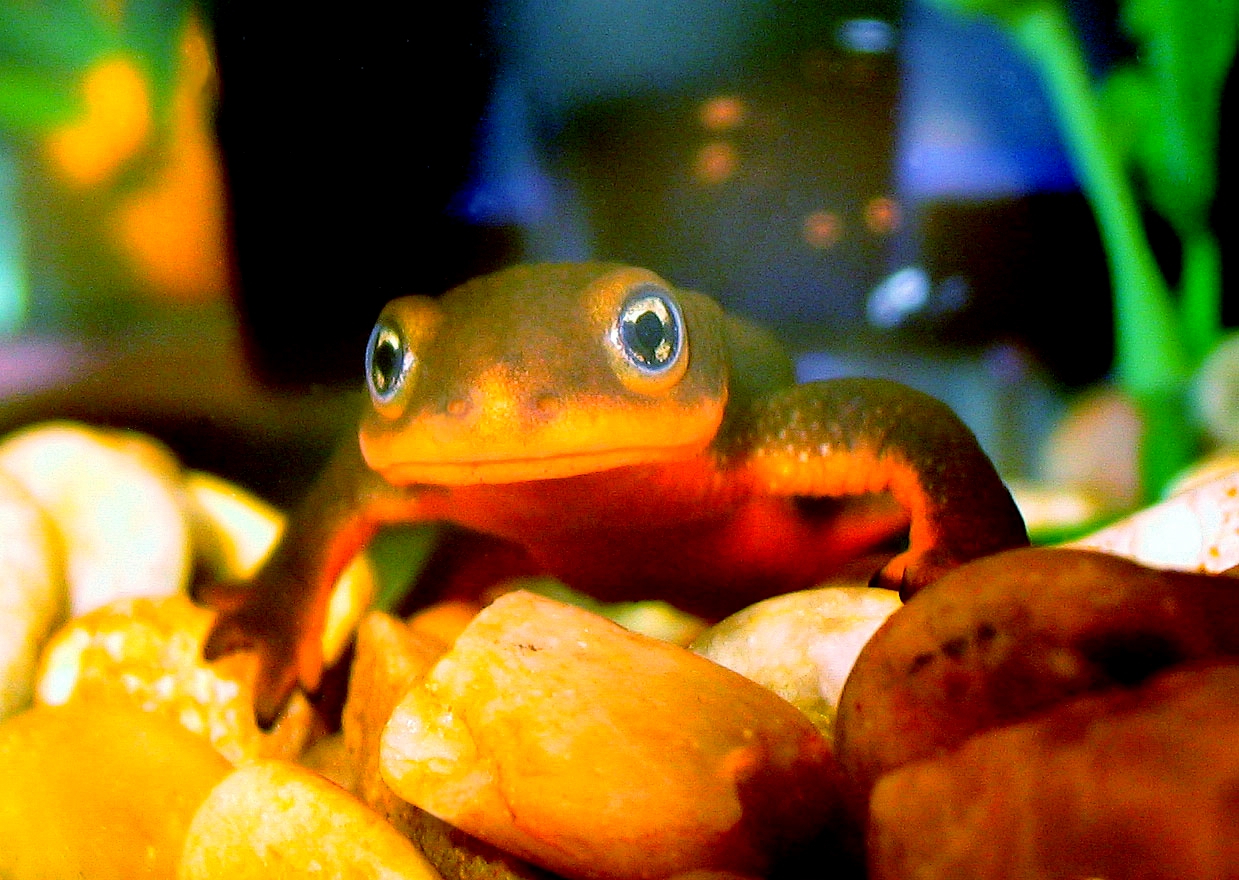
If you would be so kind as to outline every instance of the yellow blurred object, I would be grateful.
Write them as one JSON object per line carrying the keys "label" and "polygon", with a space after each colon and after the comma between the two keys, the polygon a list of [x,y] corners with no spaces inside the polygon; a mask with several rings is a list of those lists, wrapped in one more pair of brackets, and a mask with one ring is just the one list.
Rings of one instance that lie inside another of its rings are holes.
{"label": "yellow blurred object", "polygon": [[210,127],[209,109],[214,97],[214,70],[207,37],[199,23],[191,21],[181,43],[181,63],[172,100],[172,129],[163,162],[144,189],[120,203],[115,213],[116,236],[139,274],[154,289],[183,300],[201,299],[227,289],[229,270],[225,225],[224,190],[220,160]]}
{"label": "yellow blurred object", "polygon": [[192,556],[189,518],[182,488],[180,466],[170,452],[153,439],[136,433],[97,428],[70,422],[46,422],[10,434],[0,444],[0,469],[25,487],[54,522],[62,538],[71,614],[80,614],[123,597],[169,595],[182,591],[188,582]]}
{"label": "yellow blurred object", "polygon": [[1048,483],[1037,483],[1026,481],[1009,481],[1008,486],[1024,520],[1033,543],[1044,543],[1056,536],[1073,533],[1078,534],[1090,524],[1104,521],[1107,515],[1113,513],[1113,502],[1102,498],[1096,491],[1082,486],[1060,486]]}
{"label": "yellow blurred object", "polygon": [[1231,330],[1214,348],[1201,365],[1192,381],[1191,394],[1193,414],[1215,444],[1223,448],[1239,448],[1239,333]]}
{"label": "yellow blurred object", "polygon": [[[706,620],[683,611],[664,601],[651,599],[630,601],[602,602],[551,577],[535,576],[511,578],[498,584],[486,594],[492,600],[505,593],[522,590],[584,609],[614,622],[633,632],[686,647],[709,626]],[[418,626],[419,615],[410,621],[411,625]],[[464,619],[462,626],[469,621]]]}
{"label": "yellow blurred object", "polygon": [[225,757],[233,763],[259,757],[296,757],[318,729],[314,711],[302,695],[296,694],[278,723],[268,732],[258,728],[252,710],[255,657],[242,652],[207,664],[202,658],[202,645],[214,614],[193,604],[185,595],[155,599],[121,600],[77,618],[55,634],[41,657],[35,700],[48,706],[80,702],[90,705],[127,704],[173,721],[208,740]]}
{"label": "yellow blurred object", "polygon": [[308,770],[287,762],[263,761],[241,766],[214,788],[192,820],[176,875],[181,880],[204,880],[318,876],[340,878],[385,878],[407,880],[440,880],[440,875],[429,865],[416,848],[381,817],[344,790]]}
{"label": "yellow blurred object", "polygon": [[0,876],[8,880],[44,880],[48,878],[90,878],[94,880],[130,880],[172,877],[192,816],[214,786],[231,770],[231,766],[201,739],[160,717],[121,705],[78,703],[61,707],[35,707],[0,723]]}
{"label": "yellow blurred object", "polygon": [[30,494],[18,483],[0,472],[0,720],[28,706],[32,700],[38,658],[42,645],[65,615],[67,603],[60,538],[53,524]]}
{"label": "yellow blurred object", "polygon": [[707,621],[683,611],[668,603],[655,599],[629,602],[611,603],[603,607],[603,615],[631,631],[682,646],[687,646],[707,628]]}
{"label": "yellow blurred object", "polygon": [[445,600],[430,605],[414,614],[407,621],[408,628],[413,631],[441,641],[446,646],[450,646],[481,609],[483,604],[462,600]]}
{"label": "yellow blurred object", "polygon": [[342,733],[338,731],[315,741],[296,761],[303,767],[322,776],[337,785],[351,792],[355,792],[356,786],[355,770],[349,757]]}
{"label": "yellow blurred object", "polygon": [[124,163],[133,158],[145,145],[152,131],[151,99],[147,80],[135,59],[126,55],[112,55],[95,62],[85,73],[81,85],[85,109],[84,118],[53,131],[46,139],[46,149],[50,159],[65,180],[80,188],[98,186],[108,181]]}
{"label": "yellow blurred object", "polygon": [[209,33],[198,16],[189,12],[179,29],[169,31],[152,51],[176,55],[165,59],[117,49],[86,65],[75,84],[82,109],[77,119],[46,132],[31,152],[20,154],[32,163],[23,183],[36,257],[54,264],[57,277],[88,312],[94,299],[124,293],[197,304],[221,300],[231,284],[231,256],[227,234],[224,174],[211,122],[219,86]]}
{"label": "yellow blurred object", "polygon": [[[210,576],[220,581],[242,581],[252,576],[273,547],[284,527],[285,517],[281,512],[246,490],[218,476],[202,472],[189,472],[185,481],[194,523],[196,541]],[[341,574],[329,602],[322,642],[325,662],[330,664],[338,660],[377,592],[377,574],[367,554],[363,552],[353,559]]]}
{"label": "yellow blurred object", "polygon": [[1084,392],[1074,399],[1043,442],[1038,454],[1038,467],[1042,481],[1056,487],[1083,490],[1093,502],[1099,504],[1104,515],[1132,509],[1142,497],[1139,467],[1140,438],[1144,429],[1140,414],[1130,397],[1120,390],[1106,386],[1100,386]]}
{"label": "yellow blurred object", "polygon": [[191,471],[186,474],[185,486],[189,499],[197,550],[208,576],[220,580],[242,580],[250,577],[273,547],[283,528],[284,520],[282,513],[259,497],[221,477],[207,472]]}

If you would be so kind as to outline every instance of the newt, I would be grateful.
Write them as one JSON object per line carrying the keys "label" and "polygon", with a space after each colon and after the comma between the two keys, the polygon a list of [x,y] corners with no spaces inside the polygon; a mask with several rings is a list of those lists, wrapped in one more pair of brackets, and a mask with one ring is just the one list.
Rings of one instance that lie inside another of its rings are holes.
{"label": "newt", "polygon": [[365,352],[369,397],[357,434],[344,441],[290,518],[280,542],[248,585],[210,590],[205,598],[220,611],[203,651],[209,660],[240,649],[255,649],[261,661],[254,706],[261,723],[271,723],[297,684],[313,692],[322,674],[320,638],[329,591],[341,569],[386,523],[430,521],[454,524],[509,550],[523,572],[541,571],[602,599],[672,597],[688,611],[726,613],[758,599],[815,585],[836,572],[857,544],[818,501],[879,493],[896,501],[907,547],[886,558],[871,583],[911,593],[962,562],[1028,543],[1024,522],[1008,490],[969,429],[944,403],[902,385],[878,379],[848,378],[796,384],[789,359],[769,334],[727,313],[707,295],[674,287],[650,271],[612,263],[521,265],[470,281],[436,298],[412,296],[395,299],[382,310]]}

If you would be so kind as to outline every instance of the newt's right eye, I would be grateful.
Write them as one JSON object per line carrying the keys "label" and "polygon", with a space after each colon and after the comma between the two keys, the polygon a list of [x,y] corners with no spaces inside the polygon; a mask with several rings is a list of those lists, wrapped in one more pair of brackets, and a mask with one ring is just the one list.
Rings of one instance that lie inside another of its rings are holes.
{"label": "newt's right eye", "polygon": [[369,394],[376,405],[383,405],[391,402],[406,382],[414,367],[415,356],[398,326],[388,320],[382,318],[376,325],[369,339],[366,356],[366,372]]}
{"label": "newt's right eye", "polygon": [[688,339],[683,317],[678,306],[669,291],[655,284],[642,284],[623,301],[607,338],[614,354],[613,363],[621,380],[630,390],[649,395],[658,395],[666,392],[684,376],[688,359]]}

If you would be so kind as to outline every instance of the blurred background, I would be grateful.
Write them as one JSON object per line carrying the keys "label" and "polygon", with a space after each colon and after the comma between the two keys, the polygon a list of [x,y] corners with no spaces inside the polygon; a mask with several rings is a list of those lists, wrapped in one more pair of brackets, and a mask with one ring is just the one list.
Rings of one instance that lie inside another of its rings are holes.
{"label": "blurred background", "polygon": [[[664,0],[456,1],[428,16],[413,5],[358,0],[328,16],[249,2],[0,0],[0,429],[51,416],[141,427],[167,440],[188,462],[244,481],[279,503],[295,498],[357,409],[365,339],[383,302],[406,293],[435,294],[469,277],[520,260],[611,259],[647,266],[679,285],[699,288],[776,330],[794,352],[803,379],[862,372],[894,377],[944,398],[968,421],[1006,476],[1037,477],[1038,446],[1069,398],[1107,377],[1113,355],[1109,281],[1095,223],[1076,181],[1036,73],[990,21],[962,19],[916,0]],[[1091,63],[1100,69],[1131,53],[1108,2],[1072,5]],[[1233,203],[1224,175],[1218,211]]]}

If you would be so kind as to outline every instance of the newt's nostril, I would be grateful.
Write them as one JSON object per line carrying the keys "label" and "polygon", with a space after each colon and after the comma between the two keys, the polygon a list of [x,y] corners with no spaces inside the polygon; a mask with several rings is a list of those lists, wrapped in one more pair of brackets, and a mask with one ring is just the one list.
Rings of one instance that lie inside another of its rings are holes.
{"label": "newt's nostril", "polygon": [[447,413],[452,416],[458,418],[468,414],[471,408],[470,401],[466,398],[454,398],[447,404],[446,409]]}
{"label": "newt's nostril", "polygon": [[543,415],[552,415],[559,411],[560,407],[560,399],[556,394],[548,392],[543,392],[535,397],[534,404],[538,412]]}

